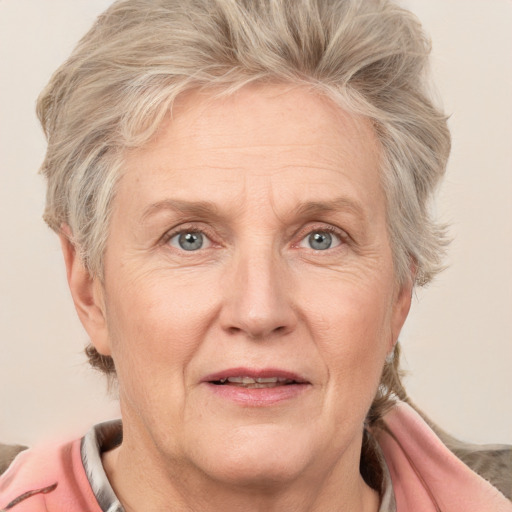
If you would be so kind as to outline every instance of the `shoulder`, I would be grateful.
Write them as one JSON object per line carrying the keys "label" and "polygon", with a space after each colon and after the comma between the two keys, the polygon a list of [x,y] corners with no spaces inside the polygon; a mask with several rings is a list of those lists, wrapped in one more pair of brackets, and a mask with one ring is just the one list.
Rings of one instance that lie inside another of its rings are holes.
{"label": "shoulder", "polygon": [[16,512],[59,511],[64,503],[68,512],[101,512],[84,470],[81,458],[80,448],[81,440],[76,440],[62,444],[45,446],[34,449],[12,449],[6,448],[2,450],[7,461],[16,451],[17,455],[0,477],[0,510],[11,508]]}
{"label": "shoulder", "polygon": [[20,452],[27,449],[27,447],[20,445],[9,445],[0,443],[0,476],[4,473],[15,458]]}
{"label": "shoulder", "polygon": [[512,446],[505,444],[491,444],[483,445],[464,442],[456,438],[449,434],[435,423],[422,411],[412,404],[411,405],[414,409],[442,442],[454,455],[473,471],[490,483],[510,500],[512,500]]}
{"label": "shoulder", "polygon": [[385,415],[381,426],[376,429],[375,433],[391,475],[393,488],[397,497],[397,503],[442,503],[446,510],[461,510],[460,505],[464,505],[466,511],[491,510],[512,512],[512,460],[512,447],[505,445],[479,446],[460,442],[445,432],[432,422],[419,410],[407,403],[397,402]]}
{"label": "shoulder", "polygon": [[482,445],[467,443],[461,441],[451,436],[441,429],[436,425],[431,423],[431,427],[448,449],[472,470],[490,483],[510,500],[512,500],[512,446],[503,444],[489,445]]}

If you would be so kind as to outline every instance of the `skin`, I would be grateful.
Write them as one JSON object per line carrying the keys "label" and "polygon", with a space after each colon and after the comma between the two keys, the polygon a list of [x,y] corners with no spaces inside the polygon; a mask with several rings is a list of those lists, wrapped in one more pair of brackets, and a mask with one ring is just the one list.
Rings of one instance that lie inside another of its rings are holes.
{"label": "skin", "polygon": [[[398,288],[386,223],[386,204],[379,178],[379,148],[370,121],[348,114],[325,99],[303,89],[271,85],[247,87],[223,100],[194,92],[181,97],[153,140],[146,147],[129,151],[114,202],[102,282],[87,273],[67,238],[62,239],[70,286],[79,316],[98,352],[113,356],[118,374],[124,430],[124,444],[103,456],[106,473],[126,510],[221,511],[377,511],[378,497],[359,476],[359,462],[364,419],[377,389],[385,358],[395,343],[410,306],[411,284]],[[254,369],[277,368],[293,372],[308,382],[299,393],[274,403],[240,402],[219,395],[203,379],[212,373],[239,367]],[[205,232],[204,247],[196,251],[184,251],[175,233]],[[332,246],[323,250],[311,246],[309,234],[332,234]]]}

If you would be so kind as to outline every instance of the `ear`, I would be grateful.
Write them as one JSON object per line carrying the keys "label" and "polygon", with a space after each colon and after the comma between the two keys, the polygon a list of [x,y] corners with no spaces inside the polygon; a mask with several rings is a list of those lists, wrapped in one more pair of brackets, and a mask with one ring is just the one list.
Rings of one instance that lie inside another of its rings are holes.
{"label": "ear", "polygon": [[393,308],[393,312],[391,328],[391,340],[392,346],[388,347],[391,352],[398,339],[401,330],[409,313],[412,300],[412,295],[414,284],[414,275],[411,276],[397,291]]}
{"label": "ear", "polygon": [[92,343],[98,352],[103,355],[111,355],[105,311],[104,293],[103,286],[98,278],[92,276],[86,268],[72,241],[71,231],[68,225],[63,225],[59,236],[66,267],[67,279],[75,307],[81,322],[88,334]]}

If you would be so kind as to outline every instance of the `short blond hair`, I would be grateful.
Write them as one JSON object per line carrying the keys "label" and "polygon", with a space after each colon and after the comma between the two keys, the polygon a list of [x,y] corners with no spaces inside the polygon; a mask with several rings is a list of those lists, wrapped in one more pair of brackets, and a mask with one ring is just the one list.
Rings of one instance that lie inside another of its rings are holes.
{"label": "short blond hair", "polygon": [[[82,39],[68,60],[59,68],[39,98],[37,112],[49,142],[42,170],[48,182],[45,221],[58,232],[64,224],[71,228],[72,240],[91,274],[102,278],[102,258],[107,239],[111,205],[126,148],[142,146],[151,138],[180,93],[199,88],[231,93],[252,82],[303,84],[318,94],[326,95],[348,111],[366,116],[372,121],[381,146],[381,175],[387,201],[388,224],[398,282],[414,279],[419,286],[428,283],[442,267],[442,258],[446,241],[445,230],[431,215],[431,200],[445,169],[451,143],[445,115],[433,104],[426,77],[430,44],[415,16],[387,0],[157,0],[119,0],[111,6]],[[385,403],[390,393],[401,394],[397,356],[384,370],[379,402]],[[91,346],[87,349],[91,363],[107,373],[116,372],[111,359],[100,355]]]}

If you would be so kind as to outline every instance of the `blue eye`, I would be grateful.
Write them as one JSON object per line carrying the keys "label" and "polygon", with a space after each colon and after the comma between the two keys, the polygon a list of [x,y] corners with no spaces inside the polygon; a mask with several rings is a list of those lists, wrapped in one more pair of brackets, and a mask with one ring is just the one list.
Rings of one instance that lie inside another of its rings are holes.
{"label": "blue eye", "polygon": [[202,232],[198,231],[183,231],[178,233],[170,238],[169,243],[171,246],[187,251],[196,251],[200,249],[206,248],[210,246],[210,241]]}
{"label": "blue eye", "polygon": [[332,232],[325,230],[317,230],[312,232],[306,237],[301,241],[300,246],[310,248],[318,251],[322,251],[327,250],[340,245],[341,241],[339,236]]}

